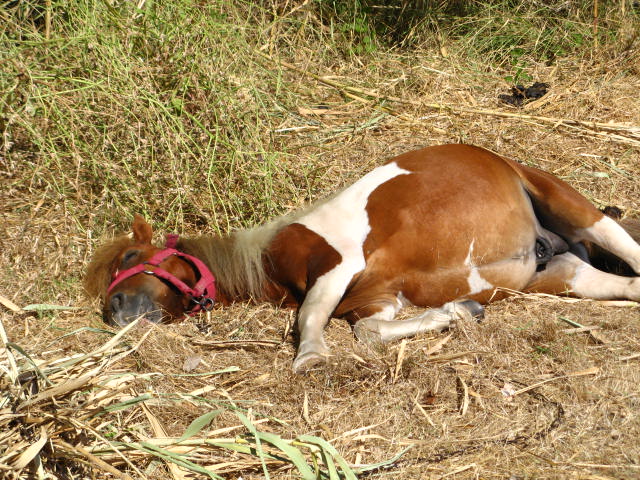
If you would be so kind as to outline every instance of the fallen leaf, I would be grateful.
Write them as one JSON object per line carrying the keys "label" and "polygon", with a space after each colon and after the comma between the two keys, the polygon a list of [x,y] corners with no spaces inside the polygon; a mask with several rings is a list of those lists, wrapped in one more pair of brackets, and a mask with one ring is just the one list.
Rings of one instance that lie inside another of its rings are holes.
{"label": "fallen leaf", "polygon": [[511,384],[507,382],[505,382],[501,390],[501,392],[506,402],[512,402],[514,398],[516,391],[515,387]]}
{"label": "fallen leaf", "polygon": [[425,350],[425,354],[428,356],[433,354],[441,350],[446,343],[452,338],[452,334],[449,334],[449,335],[437,341],[431,346],[427,349]]}
{"label": "fallen leaf", "polygon": [[201,357],[197,356],[191,356],[186,358],[183,365],[183,371],[188,372],[190,372],[196,369],[201,362],[202,361]]}

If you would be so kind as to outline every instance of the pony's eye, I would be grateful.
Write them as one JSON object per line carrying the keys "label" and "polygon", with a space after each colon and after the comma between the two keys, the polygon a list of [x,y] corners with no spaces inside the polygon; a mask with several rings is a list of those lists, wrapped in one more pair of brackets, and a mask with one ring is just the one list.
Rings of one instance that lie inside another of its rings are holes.
{"label": "pony's eye", "polygon": [[140,253],[140,251],[136,250],[128,250],[124,255],[122,259],[121,266],[125,266],[129,263],[136,258],[137,258]]}

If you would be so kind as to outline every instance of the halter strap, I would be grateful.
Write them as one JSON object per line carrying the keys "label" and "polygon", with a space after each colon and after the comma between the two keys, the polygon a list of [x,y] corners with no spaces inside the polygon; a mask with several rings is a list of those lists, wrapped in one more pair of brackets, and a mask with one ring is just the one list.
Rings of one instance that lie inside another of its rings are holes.
{"label": "halter strap", "polygon": [[165,243],[165,247],[169,249],[175,249],[177,246],[177,244],[179,236],[178,234],[167,234],[166,236]]}
{"label": "halter strap", "polygon": [[[186,313],[193,316],[201,310],[210,311],[213,307],[216,295],[215,278],[207,266],[198,258],[179,251],[174,248],[177,244],[178,234],[167,235],[166,248],[152,256],[149,260],[117,273],[107,290],[107,294],[122,281],[140,273],[152,275],[169,283],[183,294],[188,296],[196,305]],[[194,287],[190,287],[176,276],[159,266],[164,261],[171,256],[176,256],[184,259],[191,265],[200,277]]]}

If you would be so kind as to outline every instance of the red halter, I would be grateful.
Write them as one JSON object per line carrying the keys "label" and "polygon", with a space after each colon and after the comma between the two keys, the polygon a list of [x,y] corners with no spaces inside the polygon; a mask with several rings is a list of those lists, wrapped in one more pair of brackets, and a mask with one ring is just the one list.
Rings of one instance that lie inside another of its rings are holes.
{"label": "red halter", "polygon": [[[166,281],[192,300],[196,305],[186,313],[193,316],[201,310],[210,311],[214,305],[216,292],[214,276],[205,264],[197,258],[179,251],[175,249],[178,235],[167,235],[166,248],[152,256],[149,260],[118,273],[113,280],[107,290],[107,294],[118,284],[124,280],[140,273],[151,275]],[[174,275],[159,266],[164,260],[173,255],[184,259],[192,266],[200,277],[194,287],[190,287]]]}

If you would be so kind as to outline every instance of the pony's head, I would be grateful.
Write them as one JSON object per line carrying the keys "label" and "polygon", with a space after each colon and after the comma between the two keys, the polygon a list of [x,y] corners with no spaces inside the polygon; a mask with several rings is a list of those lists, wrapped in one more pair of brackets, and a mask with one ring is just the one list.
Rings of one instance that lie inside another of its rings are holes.
{"label": "pony's head", "polygon": [[[132,235],[122,236],[99,248],[95,253],[88,267],[84,285],[89,294],[100,297],[103,303],[103,319],[113,325],[123,326],[140,317],[153,322],[170,321],[183,317],[185,312],[193,310],[195,299],[197,309],[210,307],[213,303],[209,290],[213,289],[213,278],[200,261],[171,248],[159,248],[152,244],[152,227],[141,217],[136,214],[132,228]],[[208,284],[203,288],[203,282]]]}

